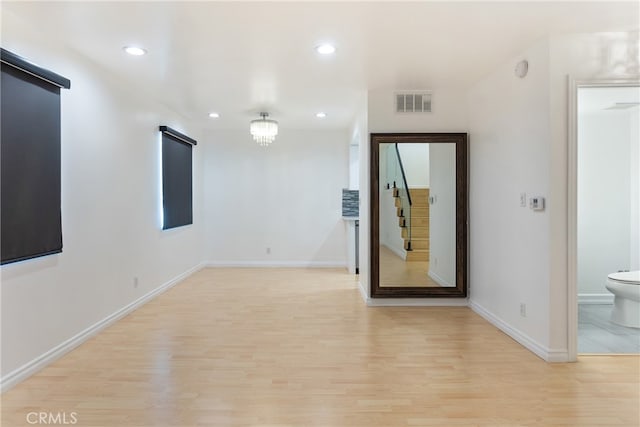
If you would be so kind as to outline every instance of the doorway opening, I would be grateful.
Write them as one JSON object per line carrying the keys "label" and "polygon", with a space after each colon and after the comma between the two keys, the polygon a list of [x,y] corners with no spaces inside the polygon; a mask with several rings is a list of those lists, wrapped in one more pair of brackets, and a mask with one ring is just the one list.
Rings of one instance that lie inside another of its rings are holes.
{"label": "doorway opening", "polygon": [[574,354],[640,354],[640,283],[636,277],[640,274],[640,101],[640,87],[637,82],[576,82],[573,90],[572,133],[570,138],[569,203],[570,292],[569,300],[575,311],[575,335],[573,342]]}

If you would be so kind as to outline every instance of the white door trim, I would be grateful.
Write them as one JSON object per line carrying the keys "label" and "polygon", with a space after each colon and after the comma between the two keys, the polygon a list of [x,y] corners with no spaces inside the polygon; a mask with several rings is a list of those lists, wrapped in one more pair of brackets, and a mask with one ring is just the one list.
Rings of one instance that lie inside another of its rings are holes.
{"label": "white door trim", "polygon": [[568,345],[568,361],[577,361],[578,309],[577,270],[577,175],[578,170],[577,159],[578,142],[577,137],[578,114],[577,97],[579,88],[600,87],[635,87],[640,86],[640,76],[635,79],[612,79],[590,80],[577,80],[568,75],[568,147],[567,154],[568,158],[567,187],[567,248],[568,292],[567,299],[568,305],[567,309]]}

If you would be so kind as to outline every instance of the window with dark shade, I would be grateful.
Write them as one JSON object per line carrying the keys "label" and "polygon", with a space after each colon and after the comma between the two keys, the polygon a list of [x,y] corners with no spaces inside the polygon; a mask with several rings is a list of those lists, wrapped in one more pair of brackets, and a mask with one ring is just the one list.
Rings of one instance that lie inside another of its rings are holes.
{"label": "window with dark shade", "polygon": [[193,223],[192,193],[192,148],[198,142],[166,126],[159,126],[162,133],[162,186],[163,208],[163,229],[169,229],[191,224]]}
{"label": "window with dark shade", "polygon": [[2,49],[1,53],[0,158],[0,203],[1,263],[5,264],[62,252],[61,201],[61,125],[60,88],[70,88],[70,81],[56,74],[29,63],[17,55]]}

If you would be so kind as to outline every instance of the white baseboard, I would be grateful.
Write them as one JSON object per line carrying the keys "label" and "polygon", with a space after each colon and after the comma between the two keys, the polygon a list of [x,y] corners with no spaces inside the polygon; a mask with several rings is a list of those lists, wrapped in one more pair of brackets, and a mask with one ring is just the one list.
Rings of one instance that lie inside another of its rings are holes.
{"label": "white baseboard", "polygon": [[206,267],[226,267],[259,268],[347,268],[347,264],[346,261],[210,261],[206,263]]}
{"label": "white baseboard", "polygon": [[431,270],[428,272],[428,276],[442,287],[455,287],[437,274],[433,272]]}
{"label": "white baseboard", "polygon": [[519,343],[532,352],[547,362],[569,362],[568,349],[550,349],[544,346],[524,333],[511,326],[501,319],[472,300],[469,305],[473,311]]}
{"label": "white baseboard", "polygon": [[585,294],[578,294],[578,304],[607,304],[609,305],[614,303],[614,295],[610,293],[604,294],[589,294],[583,293]]}
{"label": "white baseboard", "polygon": [[574,362],[577,360],[571,360],[569,357],[568,350],[564,349],[547,349],[547,356],[546,361],[552,363],[563,363]]}
{"label": "white baseboard", "polygon": [[403,260],[406,261],[407,256],[407,252],[404,248],[396,247],[397,246],[383,245],[386,247],[394,253]]}
{"label": "white baseboard", "polygon": [[369,296],[367,291],[364,287],[361,281],[358,281],[358,288],[362,297],[364,302],[367,303],[369,299]]}
{"label": "white baseboard", "polygon": [[196,272],[205,267],[205,263],[201,263],[158,287],[91,326],[20,367],[9,373],[0,379],[0,392],[4,392],[45,367],[80,345],[117,321],[185,279]]}

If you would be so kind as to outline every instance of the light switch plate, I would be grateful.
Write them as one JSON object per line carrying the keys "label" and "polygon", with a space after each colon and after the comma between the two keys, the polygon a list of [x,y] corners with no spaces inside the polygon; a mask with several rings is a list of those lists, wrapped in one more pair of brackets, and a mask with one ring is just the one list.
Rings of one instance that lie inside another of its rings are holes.
{"label": "light switch plate", "polygon": [[543,211],[545,208],[545,199],[544,197],[536,196],[537,197],[532,197],[530,200],[530,208],[535,211]]}

